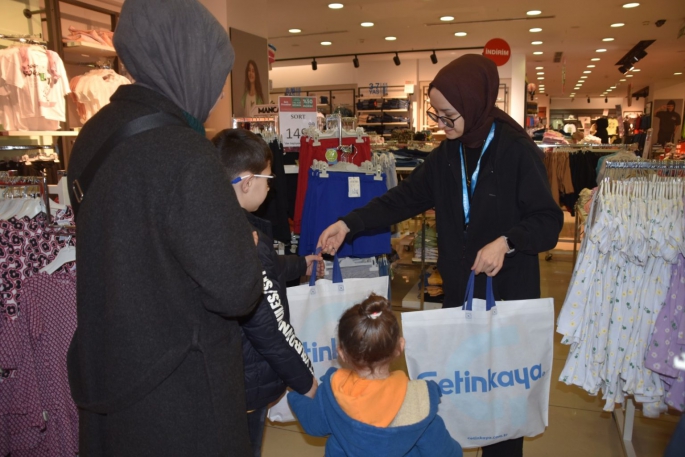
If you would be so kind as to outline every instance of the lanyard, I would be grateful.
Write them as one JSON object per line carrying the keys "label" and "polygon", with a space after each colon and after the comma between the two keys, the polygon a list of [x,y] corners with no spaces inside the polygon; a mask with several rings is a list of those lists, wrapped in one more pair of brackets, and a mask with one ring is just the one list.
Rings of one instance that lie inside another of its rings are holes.
{"label": "lanyard", "polygon": [[460,156],[462,167],[462,179],[463,201],[465,220],[465,224],[468,224],[470,219],[470,197],[475,191],[476,186],[481,164],[481,160],[484,154],[494,137],[495,129],[494,121],[493,123],[478,160],[477,166],[472,176],[470,192],[467,188],[466,171],[466,167],[462,144],[460,144]]}

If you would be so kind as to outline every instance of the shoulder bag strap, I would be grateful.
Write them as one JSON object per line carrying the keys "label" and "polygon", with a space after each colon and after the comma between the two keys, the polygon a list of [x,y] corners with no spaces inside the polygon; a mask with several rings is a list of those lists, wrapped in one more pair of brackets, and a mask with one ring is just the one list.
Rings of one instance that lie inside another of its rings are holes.
{"label": "shoulder bag strap", "polygon": [[91,159],[78,177],[71,184],[71,191],[73,192],[72,205],[75,215],[78,215],[78,209],[83,201],[89,187],[92,183],[99,169],[107,159],[112,151],[122,142],[127,139],[147,131],[166,126],[176,125],[190,128],[186,122],[174,115],[164,112],[159,112],[135,119],[125,124],[108,137],[104,143]]}

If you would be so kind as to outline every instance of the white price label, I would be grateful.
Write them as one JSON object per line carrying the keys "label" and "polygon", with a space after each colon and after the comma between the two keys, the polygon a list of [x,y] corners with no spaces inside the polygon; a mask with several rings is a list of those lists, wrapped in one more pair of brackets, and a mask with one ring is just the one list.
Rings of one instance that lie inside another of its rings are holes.
{"label": "white price label", "polygon": [[360,178],[358,177],[348,177],[348,198],[357,198],[361,197],[361,193]]}

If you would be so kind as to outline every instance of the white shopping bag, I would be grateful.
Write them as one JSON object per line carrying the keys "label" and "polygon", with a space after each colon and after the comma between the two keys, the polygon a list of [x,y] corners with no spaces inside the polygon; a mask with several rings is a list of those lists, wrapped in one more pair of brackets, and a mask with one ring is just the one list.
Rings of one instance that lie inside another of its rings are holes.
{"label": "white shopping bag", "polygon": [[472,299],[474,278],[473,273],[467,289],[467,297],[464,307],[402,313],[403,335],[406,340],[405,353],[410,379],[433,380],[439,384],[442,394],[439,412],[451,435],[464,448],[474,448],[521,437],[532,437],[543,433],[548,423],[549,396],[553,355],[554,304],[552,298],[494,302],[491,278],[488,278],[488,300]]}
{"label": "white shopping bag", "polygon": [[[287,288],[287,294],[290,311],[290,322],[299,338],[302,342],[308,355],[312,361],[316,378],[320,379],[330,367],[340,367],[337,354],[337,324],[344,311],[367,298],[372,293],[386,297],[388,290],[388,276],[362,279],[343,279],[336,257],[334,261],[333,281],[320,278],[315,284],[310,280],[310,284]],[[284,396],[278,403],[269,409],[268,418],[273,422],[291,422],[296,420]],[[316,271],[315,265],[312,271]]]}

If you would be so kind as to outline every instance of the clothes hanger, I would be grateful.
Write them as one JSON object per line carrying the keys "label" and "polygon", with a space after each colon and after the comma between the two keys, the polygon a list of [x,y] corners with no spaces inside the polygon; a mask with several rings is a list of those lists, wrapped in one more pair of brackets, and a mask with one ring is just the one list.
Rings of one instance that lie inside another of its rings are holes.
{"label": "clothes hanger", "polygon": [[65,247],[61,249],[55,259],[47,265],[40,270],[41,273],[45,273],[52,274],[60,268],[67,263],[76,261],[76,247],[68,243],[71,241],[71,236],[70,236]]}

